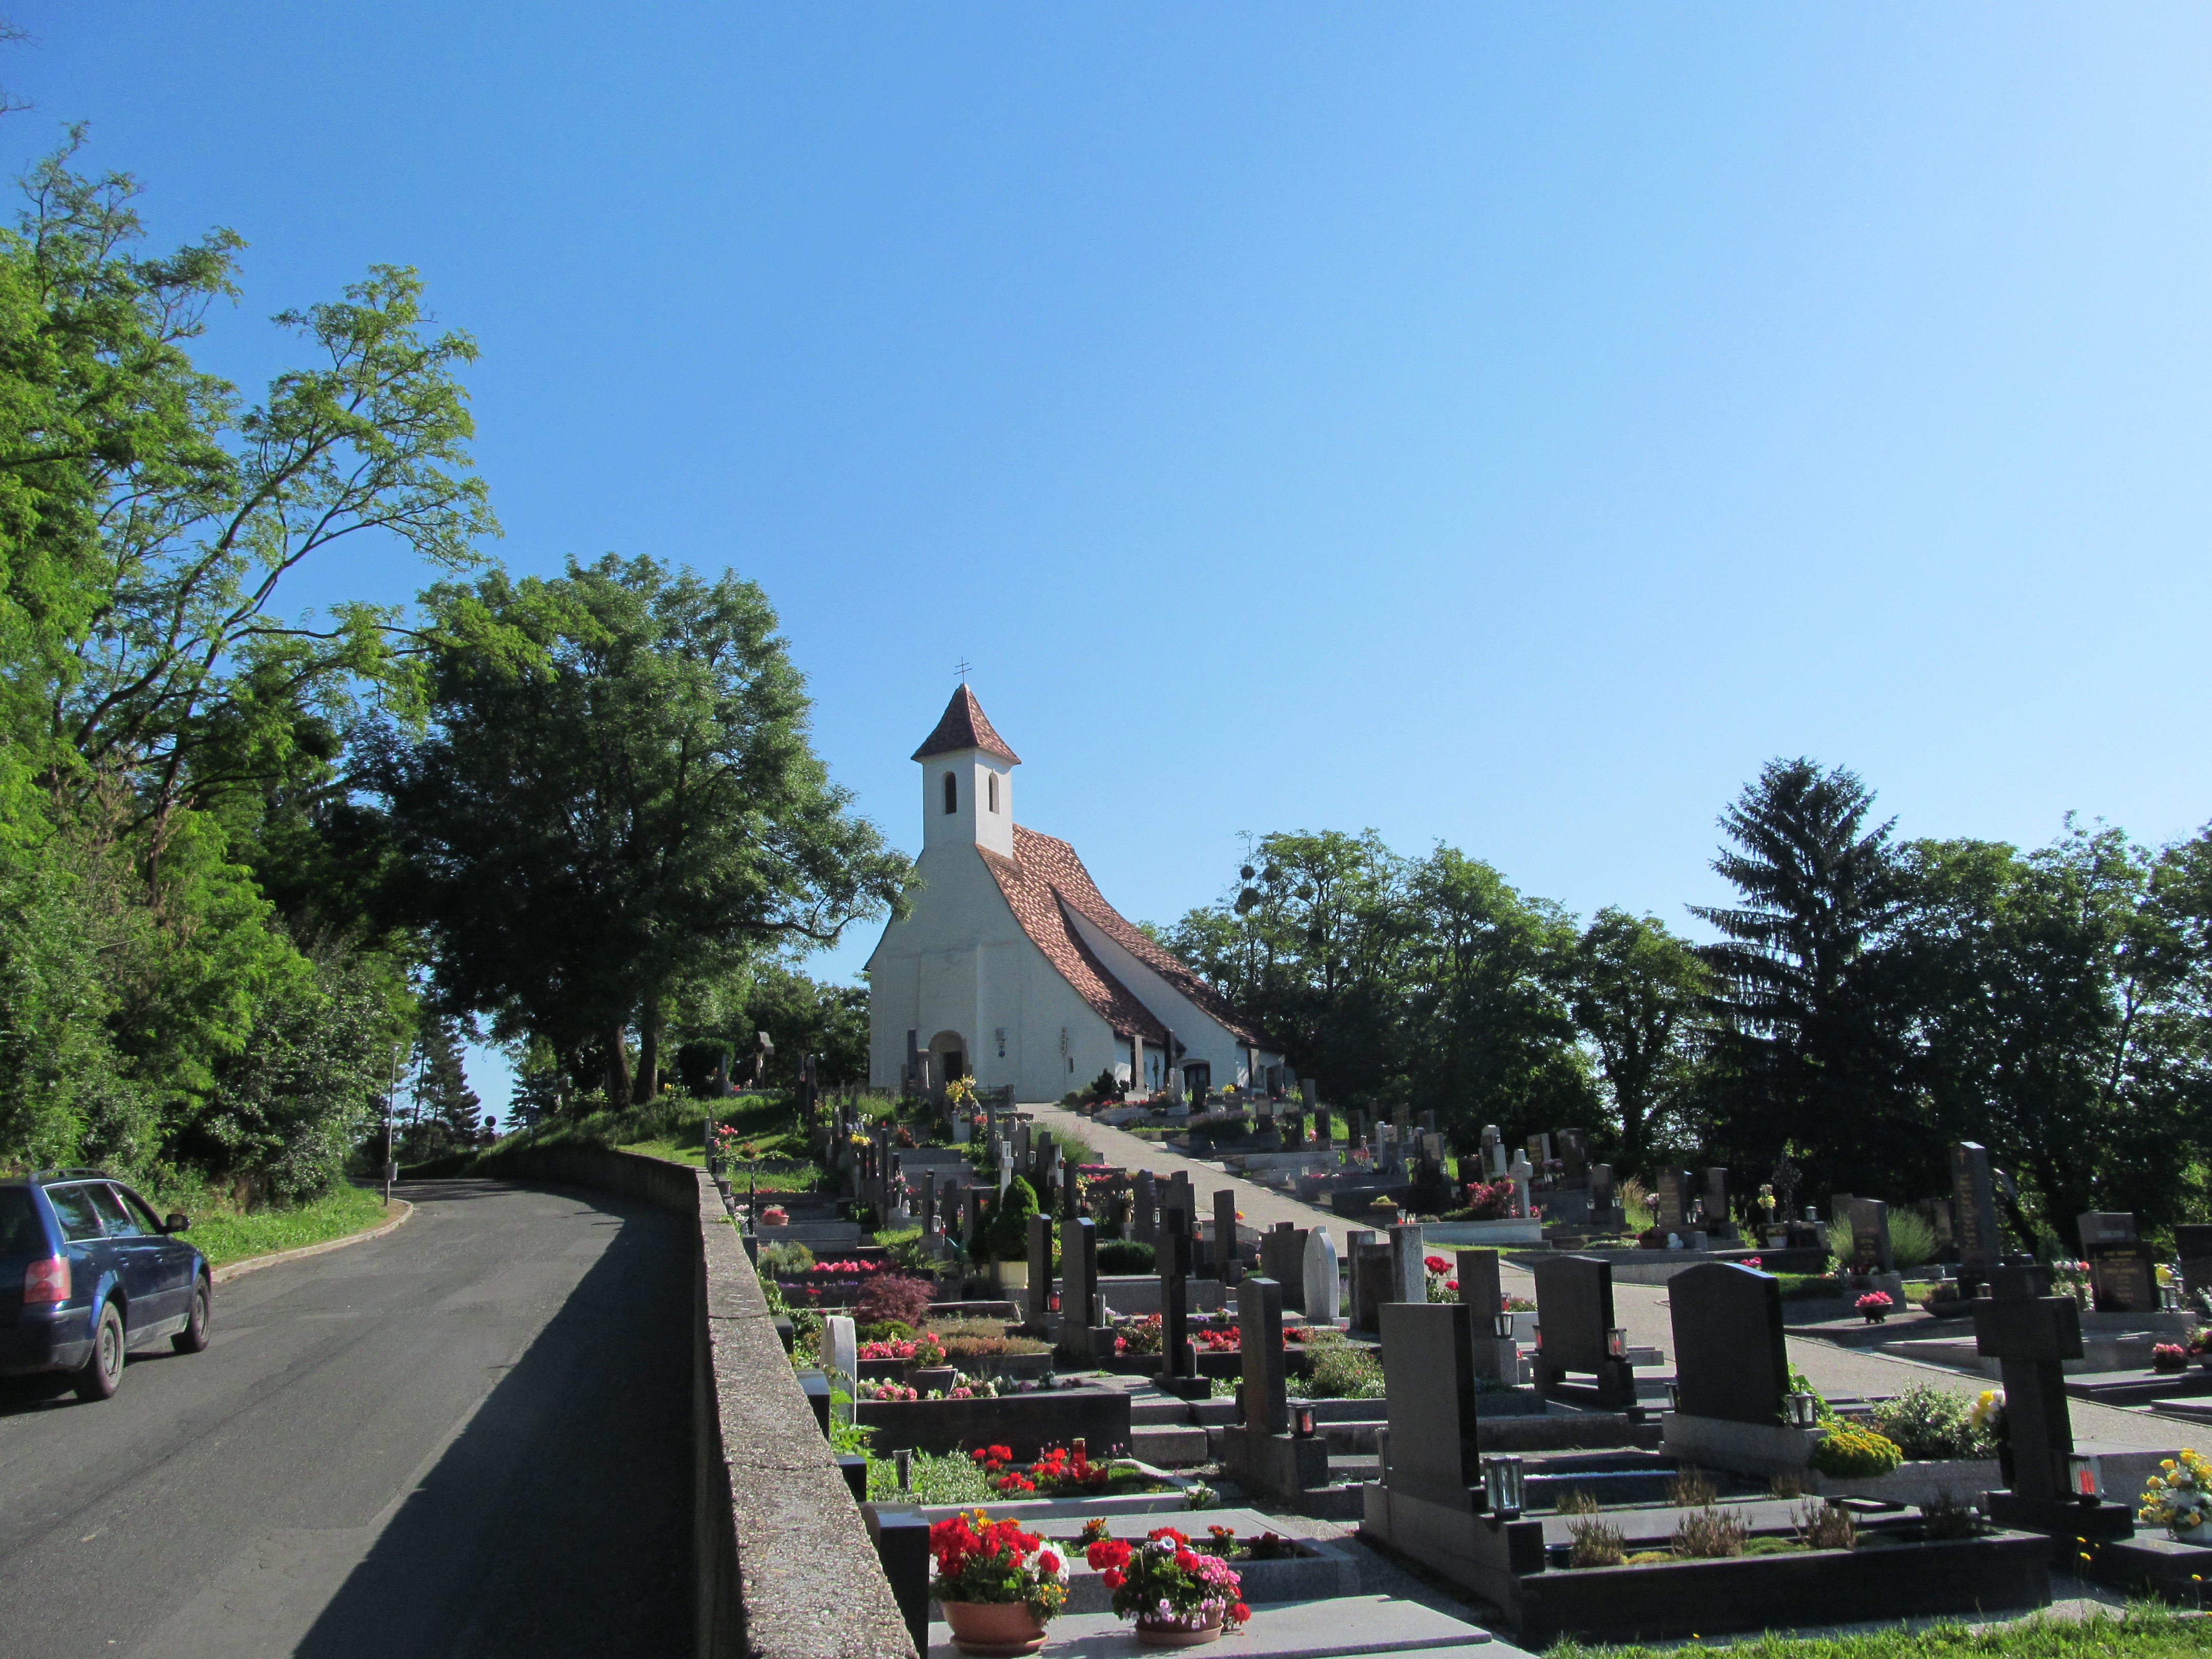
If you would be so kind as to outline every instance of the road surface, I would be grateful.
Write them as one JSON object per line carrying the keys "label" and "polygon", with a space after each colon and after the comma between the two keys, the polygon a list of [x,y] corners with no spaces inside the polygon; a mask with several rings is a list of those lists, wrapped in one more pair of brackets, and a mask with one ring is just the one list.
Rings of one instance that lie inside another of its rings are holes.
{"label": "road surface", "polygon": [[448,1181],[408,1185],[418,1212],[387,1237],[242,1277],[216,1290],[212,1345],[205,1353],[134,1356],[116,1399],[97,1406],[26,1380],[0,1381],[0,1651],[9,1659],[400,1656],[662,1656],[689,1652],[691,1620],[690,1261],[678,1218],[610,1196]]}

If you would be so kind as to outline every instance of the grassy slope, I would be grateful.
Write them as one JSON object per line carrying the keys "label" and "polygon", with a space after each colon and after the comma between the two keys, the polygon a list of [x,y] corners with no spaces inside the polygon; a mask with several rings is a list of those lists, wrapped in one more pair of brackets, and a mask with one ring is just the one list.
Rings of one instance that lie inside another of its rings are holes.
{"label": "grassy slope", "polygon": [[325,1242],[368,1229],[404,1212],[396,1203],[388,1212],[378,1192],[346,1185],[309,1204],[290,1210],[267,1209],[247,1214],[204,1210],[194,1212],[189,1237],[216,1266],[246,1258]]}
{"label": "grassy slope", "polygon": [[1547,1659],[1677,1659],[1704,1653],[1725,1653],[1731,1659],[2179,1659],[2212,1652],[2212,1623],[2200,1614],[2178,1613],[2154,1607],[2131,1608],[2124,1618],[2101,1615],[2081,1621],[2039,1617],[1975,1631],[1957,1626],[1831,1638],[1769,1635],[1711,1644],[1692,1643],[1665,1650],[1640,1647],[1589,1647],[1567,1641],[1548,1649]]}

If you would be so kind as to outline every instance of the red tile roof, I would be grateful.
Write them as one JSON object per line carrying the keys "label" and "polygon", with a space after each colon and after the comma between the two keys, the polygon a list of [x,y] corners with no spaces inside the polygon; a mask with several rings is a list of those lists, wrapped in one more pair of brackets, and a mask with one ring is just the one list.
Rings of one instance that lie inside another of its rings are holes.
{"label": "red tile roof", "polygon": [[1052,885],[1032,869],[979,847],[977,850],[997,882],[1018,921],[1057,971],[1120,1036],[1137,1035],[1164,1047],[1167,1029],[1103,963],[1072,926]]}
{"label": "red tile roof", "polygon": [[[1238,1039],[1276,1052],[1279,1049],[1216,989],[1123,917],[1103,896],[1071,844],[1018,824],[1013,827],[1015,855],[1026,882],[1049,889],[1060,902],[1099,929]],[[1017,903],[1015,913],[1049,957],[1054,957]],[[1080,937],[1061,920],[1061,930],[1079,946]],[[993,858],[994,873],[1005,860]],[[1109,974],[1106,979],[1127,995]],[[1085,957],[1097,961],[1086,947]],[[1160,1023],[1147,1012],[1154,1028]]]}
{"label": "red tile roof", "polygon": [[1017,765],[1021,762],[992,726],[969,687],[964,682],[955,692],[936,727],[911,758],[918,762],[933,756],[969,749],[981,749]]}

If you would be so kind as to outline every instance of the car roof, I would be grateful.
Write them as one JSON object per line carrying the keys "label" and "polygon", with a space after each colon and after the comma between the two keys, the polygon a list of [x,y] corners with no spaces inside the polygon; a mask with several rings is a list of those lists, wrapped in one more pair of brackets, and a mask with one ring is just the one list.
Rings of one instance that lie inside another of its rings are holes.
{"label": "car roof", "polygon": [[11,1184],[36,1182],[41,1184],[56,1182],[88,1180],[120,1180],[105,1169],[73,1167],[35,1170],[26,1176],[6,1177],[0,1184]]}

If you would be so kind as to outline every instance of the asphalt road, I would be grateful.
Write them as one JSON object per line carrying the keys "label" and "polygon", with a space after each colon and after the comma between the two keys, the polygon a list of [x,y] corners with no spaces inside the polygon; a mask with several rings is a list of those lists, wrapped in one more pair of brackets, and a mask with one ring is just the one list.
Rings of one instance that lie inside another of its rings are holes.
{"label": "asphalt road", "polygon": [[388,1237],[247,1275],[216,1289],[210,1350],[133,1356],[116,1399],[97,1406],[25,1381],[0,1381],[0,1654],[10,1659],[400,1656],[671,1656],[689,1651],[691,1624],[690,1267],[677,1218],[606,1195],[454,1181],[408,1185],[417,1214]]}

